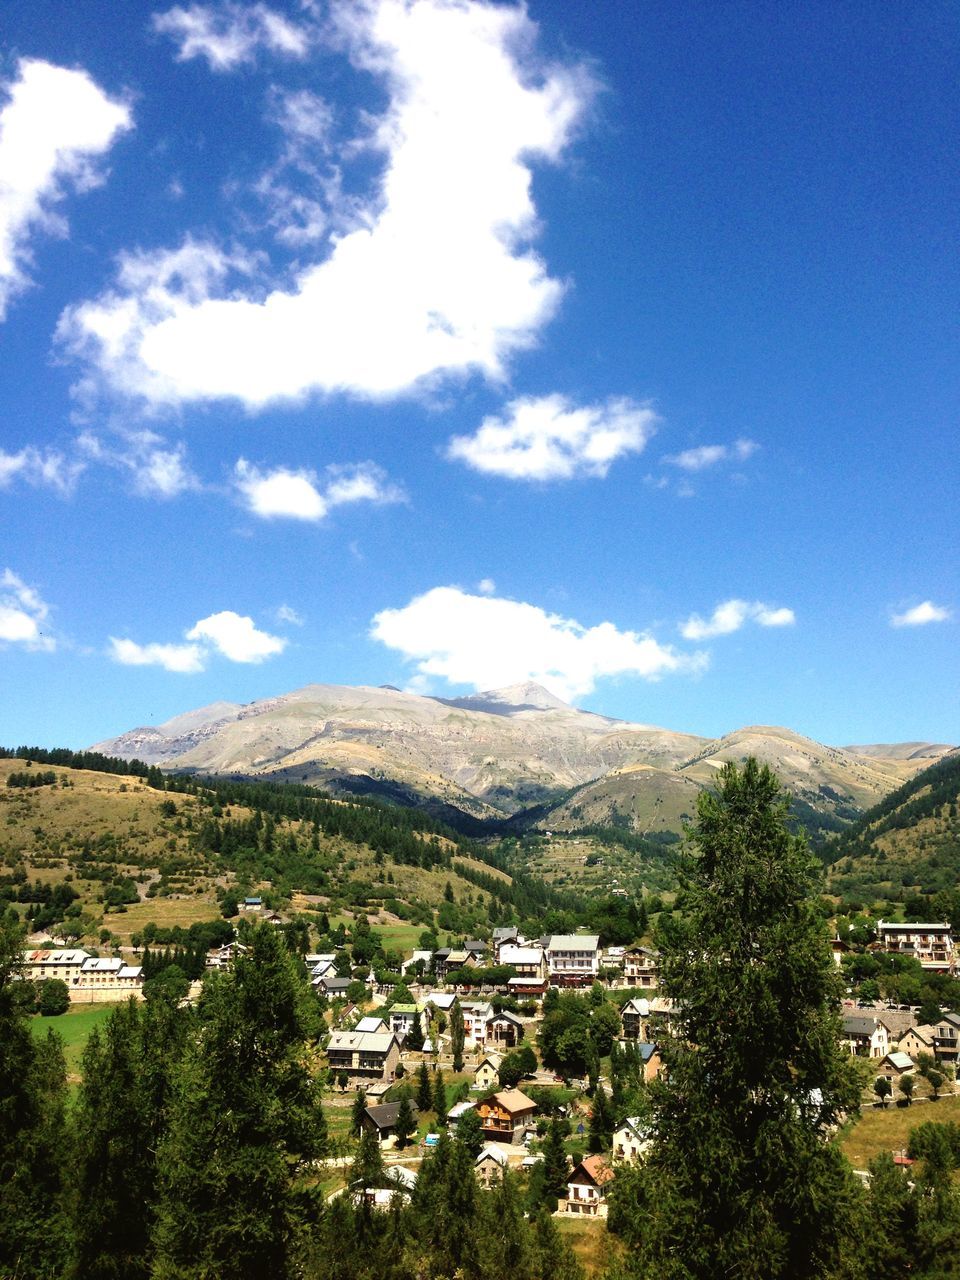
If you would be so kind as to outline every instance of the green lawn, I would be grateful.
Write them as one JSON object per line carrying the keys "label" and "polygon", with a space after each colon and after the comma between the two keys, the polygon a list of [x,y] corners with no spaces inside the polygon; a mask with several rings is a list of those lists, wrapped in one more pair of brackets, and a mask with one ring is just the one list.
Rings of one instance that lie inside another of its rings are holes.
{"label": "green lawn", "polygon": [[911,1130],[926,1121],[960,1121],[960,1097],[942,1097],[938,1102],[902,1107],[891,1105],[886,1108],[865,1110],[857,1120],[844,1130],[840,1137],[840,1146],[854,1168],[865,1169],[870,1160],[883,1152],[898,1153],[906,1148]]}
{"label": "green lawn", "polygon": [[62,1015],[51,1017],[37,1015],[31,1018],[29,1023],[32,1034],[42,1037],[51,1029],[57,1032],[63,1040],[68,1073],[78,1074],[83,1050],[91,1031],[108,1017],[115,1004],[97,1004],[72,1008]]}

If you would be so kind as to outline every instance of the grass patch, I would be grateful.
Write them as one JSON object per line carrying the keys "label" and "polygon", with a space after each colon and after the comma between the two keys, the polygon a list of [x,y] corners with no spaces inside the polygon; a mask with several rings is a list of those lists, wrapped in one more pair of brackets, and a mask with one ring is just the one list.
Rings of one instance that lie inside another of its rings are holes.
{"label": "grass patch", "polygon": [[906,1149],[910,1131],[926,1121],[944,1122],[949,1121],[960,1122],[960,1097],[942,1097],[938,1102],[902,1107],[891,1105],[886,1108],[865,1110],[840,1136],[839,1141],[842,1150],[855,1169],[865,1169],[872,1158],[883,1153],[896,1153]]}
{"label": "grass patch", "polygon": [[609,1243],[612,1238],[608,1236],[605,1220],[600,1219],[592,1220],[570,1217],[559,1217],[554,1220],[565,1243],[570,1246],[588,1277],[595,1276],[605,1269],[608,1261]]}
{"label": "grass patch", "polygon": [[36,1015],[29,1019],[30,1032],[36,1037],[44,1037],[50,1029],[56,1031],[63,1040],[68,1074],[78,1074],[83,1050],[93,1029],[104,1022],[116,1005],[112,1004],[97,1004],[78,1008],[72,1008],[62,1015],[47,1017]]}
{"label": "grass patch", "polygon": [[157,897],[128,905],[126,912],[112,912],[104,919],[104,924],[124,942],[128,943],[132,934],[141,931],[148,922],[152,921],[159,927],[168,928],[176,926],[187,928],[193,923],[220,919],[220,912],[217,902],[194,898]]}

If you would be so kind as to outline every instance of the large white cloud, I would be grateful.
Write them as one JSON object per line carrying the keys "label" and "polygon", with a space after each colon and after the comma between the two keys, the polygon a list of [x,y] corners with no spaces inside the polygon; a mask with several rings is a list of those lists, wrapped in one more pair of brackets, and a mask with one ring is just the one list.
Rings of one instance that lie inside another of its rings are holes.
{"label": "large white cloud", "polygon": [[403,608],[382,610],[372,619],[371,636],[415,663],[419,677],[439,677],[454,684],[468,684],[480,691],[531,679],[569,701],[590,693],[599,678],[622,675],[654,680],[670,672],[697,672],[706,666],[706,655],[681,653],[660,643],[649,633],[622,631],[607,621],[588,628],[574,620],[546,612],[537,606],[502,598],[469,594],[456,587],[437,587],[417,597]]}
{"label": "large white cloud", "polygon": [[[221,247],[189,241],[180,249],[125,258],[116,290],[67,311],[59,333],[66,346],[114,389],[159,404],[229,397],[252,407],[317,391],[384,397],[409,392],[426,378],[475,371],[499,378],[511,353],[530,345],[557,305],[563,288],[528,245],[537,228],[529,165],[534,158],[557,161],[594,88],[582,67],[544,66],[534,50],[535,26],[520,7],[448,0],[344,0],[334,6],[333,22],[343,49],[357,69],[380,78],[390,103],[363,143],[386,159],[378,187],[322,261],[307,265],[285,289],[261,279],[230,291]],[[172,266],[188,249],[193,272],[186,282]]]}
{"label": "large white cloud", "polygon": [[111,100],[85,72],[59,67],[37,59],[20,59],[15,80],[0,89],[9,98],[0,113],[0,320],[4,317],[10,298],[27,285],[27,268],[30,262],[29,238],[37,230],[64,235],[67,223],[54,212],[54,206],[65,197],[68,187],[86,191],[99,180],[93,161],[108,150],[119,133],[131,126],[131,114],[125,105]]}
{"label": "large white cloud", "polygon": [[311,469],[293,469],[279,467],[263,471],[241,457],[235,465],[234,482],[248,509],[261,518],[288,518],[314,522],[323,519],[332,507],[363,501],[383,504],[402,501],[405,495],[400,488],[389,481],[385,473],[373,463],[329,467],[323,480]]}
{"label": "large white cloud", "polygon": [[259,49],[302,59],[312,43],[309,31],[262,3],[249,4],[223,3],[218,5],[195,4],[175,7],[153,17],[152,26],[157,32],[172,37],[178,44],[178,60],[183,61],[202,56],[213,71],[229,71],[241,65],[253,62]]}
{"label": "large white cloud", "polygon": [[7,567],[0,576],[0,643],[18,644],[33,650],[52,651],[56,646],[54,638],[42,629],[49,615],[49,608],[36,589],[29,586],[17,575]]}
{"label": "large white cloud", "polygon": [[733,633],[741,629],[750,620],[764,627],[781,627],[793,625],[796,619],[793,610],[785,607],[772,607],[759,601],[751,602],[734,598],[721,603],[715,609],[710,618],[706,620],[695,614],[680,625],[680,630],[685,639],[696,641]]}
{"label": "large white cloud", "polygon": [[625,454],[641,452],[654,430],[658,418],[650,408],[625,398],[612,398],[599,405],[578,406],[562,395],[518,398],[507,405],[503,417],[489,416],[472,436],[454,436],[448,444],[447,457],[464,462],[476,470],[518,480],[558,480],[580,475],[604,477],[615,460]]}
{"label": "large white cloud", "polygon": [[288,642],[284,639],[258,629],[251,618],[232,611],[222,611],[200,620],[184,634],[185,643],[139,643],[127,638],[110,637],[108,653],[113,660],[123,665],[156,665],[178,674],[193,674],[204,670],[211,654],[217,653],[236,663],[259,663],[282,652]]}
{"label": "large white cloud", "polygon": [[895,613],[891,618],[891,625],[896,628],[920,626],[941,622],[949,621],[953,615],[949,609],[927,600],[900,613]]}

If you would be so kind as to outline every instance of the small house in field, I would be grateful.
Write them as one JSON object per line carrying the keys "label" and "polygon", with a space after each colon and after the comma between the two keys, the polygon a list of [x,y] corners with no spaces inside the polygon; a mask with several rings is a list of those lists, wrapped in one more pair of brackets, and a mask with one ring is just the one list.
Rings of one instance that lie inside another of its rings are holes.
{"label": "small house in field", "polygon": [[592,1155],[586,1157],[573,1171],[568,1182],[568,1192],[566,1206],[566,1212],[580,1216],[606,1217],[607,1207],[604,1200],[606,1190],[614,1175],[612,1168],[601,1155]]}
{"label": "small house in field", "polygon": [[[396,1126],[401,1104],[396,1102],[367,1106],[361,1118],[361,1128],[363,1132],[372,1132],[376,1134],[381,1146],[394,1146],[396,1138]],[[417,1107],[411,1101],[410,1108],[415,1123],[419,1115]]]}
{"label": "small house in field", "polygon": [[496,1088],[499,1083],[499,1071],[502,1060],[501,1055],[494,1053],[487,1053],[476,1068],[473,1085],[475,1089],[485,1091]]}
{"label": "small house in field", "polygon": [[904,1074],[912,1072],[915,1068],[914,1063],[907,1053],[897,1050],[888,1053],[879,1064],[878,1073],[892,1083],[896,1084]]}
{"label": "small house in field", "polygon": [[936,1041],[934,1027],[927,1025],[910,1027],[899,1039],[898,1049],[915,1060],[920,1053],[936,1054]]}
{"label": "small house in field", "polygon": [[477,1157],[475,1163],[475,1172],[478,1182],[485,1188],[489,1188],[495,1182],[501,1178],[508,1163],[507,1155],[501,1148],[494,1146],[485,1146]]}
{"label": "small house in field", "polygon": [[517,1089],[500,1091],[478,1103],[477,1108],[484,1137],[489,1140],[509,1143],[520,1142],[524,1132],[536,1112],[536,1103]]}

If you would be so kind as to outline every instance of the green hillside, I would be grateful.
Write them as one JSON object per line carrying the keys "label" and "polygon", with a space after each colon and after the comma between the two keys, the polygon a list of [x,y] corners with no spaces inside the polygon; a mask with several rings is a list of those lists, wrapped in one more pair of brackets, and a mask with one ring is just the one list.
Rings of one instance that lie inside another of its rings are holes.
{"label": "green hillside", "polygon": [[953,752],[892,792],[869,810],[847,830],[827,843],[821,852],[828,867],[828,887],[835,894],[868,902],[876,899],[905,900],[917,896],[953,892],[960,881],[960,752]]}

